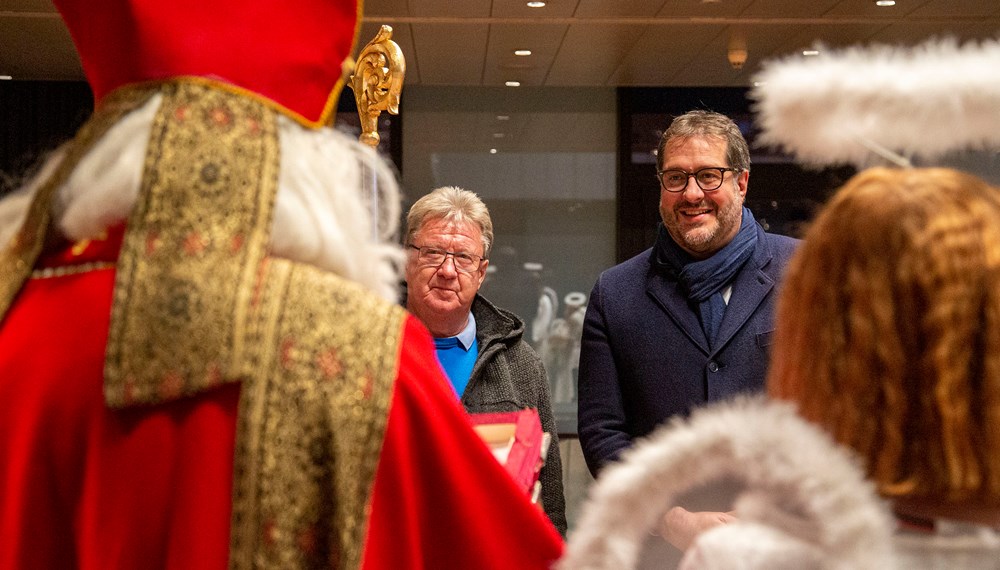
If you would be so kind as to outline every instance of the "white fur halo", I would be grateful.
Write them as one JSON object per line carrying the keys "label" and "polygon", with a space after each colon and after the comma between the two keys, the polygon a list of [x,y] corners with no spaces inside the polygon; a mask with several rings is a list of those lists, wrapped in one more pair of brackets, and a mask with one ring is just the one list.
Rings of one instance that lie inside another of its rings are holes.
{"label": "white fur halo", "polygon": [[[696,567],[778,568],[774,554],[784,555],[783,549],[762,550],[755,542],[762,535],[783,536],[782,544],[799,544],[798,552],[810,552],[828,569],[892,568],[892,519],[848,451],[837,446],[823,431],[798,417],[790,405],[765,401],[761,398],[739,398],[695,411],[689,420],[674,420],[627,450],[619,463],[609,465],[594,484],[558,569],[563,570],[624,570],[635,568],[649,531],[656,528],[661,517],[682,493],[727,477],[740,482],[745,490],[737,497],[734,510],[739,521],[715,529],[724,533],[707,531],[694,543],[705,542],[713,547],[703,554],[714,560],[737,557],[745,562],[736,566],[705,564]],[[793,519],[802,523],[794,526],[787,522]]]}
{"label": "white fur halo", "polygon": [[822,48],[819,56],[797,56],[766,62],[754,79],[755,86],[750,93],[761,134],[758,141],[787,150],[803,162],[814,165],[849,164],[864,167],[895,152],[904,158],[934,159],[955,150],[1000,148],[1000,39],[962,44],[948,39],[929,41],[914,47],[869,46],[828,51]]}

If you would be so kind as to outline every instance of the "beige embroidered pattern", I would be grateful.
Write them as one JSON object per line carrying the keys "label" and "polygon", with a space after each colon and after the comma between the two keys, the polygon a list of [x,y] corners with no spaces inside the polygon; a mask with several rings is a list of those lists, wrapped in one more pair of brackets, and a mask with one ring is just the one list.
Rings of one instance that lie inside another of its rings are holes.
{"label": "beige embroidered pattern", "polygon": [[[248,342],[267,347],[256,355],[260,359],[247,362],[247,374],[256,377],[245,384],[241,398],[239,437],[234,481],[232,567],[279,568],[359,568],[367,525],[371,489],[380,453],[397,364],[404,311],[349,282],[311,267],[271,258],[264,266],[261,288],[255,296],[256,319]],[[252,560],[235,558],[253,554]]]}
{"label": "beige embroidered pattern", "polygon": [[268,242],[271,213],[277,185],[278,149],[275,115],[258,102],[198,84],[177,82],[162,86],[163,100],[152,125],[139,199],[129,218],[119,259],[105,369],[105,399],[112,406],[159,402],[178,398],[238,377],[231,373],[243,356],[249,296]]}

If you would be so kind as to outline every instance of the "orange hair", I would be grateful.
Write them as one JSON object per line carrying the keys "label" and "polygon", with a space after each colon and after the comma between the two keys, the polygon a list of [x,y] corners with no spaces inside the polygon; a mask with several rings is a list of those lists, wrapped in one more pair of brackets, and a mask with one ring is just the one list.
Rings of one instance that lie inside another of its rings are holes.
{"label": "orange hair", "polygon": [[786,275],[777,310],[777,335],[767,387],[771,396],[796,402],[803,416],[825,427],[838,441],[858,451],[883,495],[1000,502],[1000,190],[971,175],[943,168],[901,170],[878,168],[859,173],[834,196],[811,226]]}

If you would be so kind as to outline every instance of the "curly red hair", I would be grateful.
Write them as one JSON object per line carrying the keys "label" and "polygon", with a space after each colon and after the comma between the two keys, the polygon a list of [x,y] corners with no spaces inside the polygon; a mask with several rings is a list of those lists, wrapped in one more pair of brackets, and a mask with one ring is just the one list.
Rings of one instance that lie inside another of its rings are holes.
{"label": "curly red hair", "polygon": [[958,501],[972,498],[1000,504],[1000,190],[973,176],[945,168],[900,170],[879,168],[860,172],[833,197],[811,226],[786,275],[777,311],[777,335],[767,387],[772,396],[796,402],[803,416],[825,427],[838,441],[858,451],[882,494],[893,497],[930,497]]}

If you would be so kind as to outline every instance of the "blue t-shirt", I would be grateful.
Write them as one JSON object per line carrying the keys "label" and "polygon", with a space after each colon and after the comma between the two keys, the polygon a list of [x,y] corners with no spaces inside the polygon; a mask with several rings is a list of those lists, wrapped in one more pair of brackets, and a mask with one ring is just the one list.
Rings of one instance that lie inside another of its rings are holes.
{"label": "blue t-shirt", "polygon": [[470,312],[468,324],[457,336],[440,338],[434,338],[437,358],[454,389],[458,398],[460,399],[469,381],[478,353],[478,342],[476,338],[476,326],[474,318]]}

